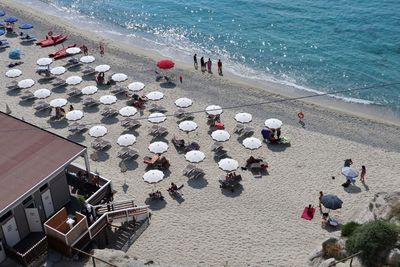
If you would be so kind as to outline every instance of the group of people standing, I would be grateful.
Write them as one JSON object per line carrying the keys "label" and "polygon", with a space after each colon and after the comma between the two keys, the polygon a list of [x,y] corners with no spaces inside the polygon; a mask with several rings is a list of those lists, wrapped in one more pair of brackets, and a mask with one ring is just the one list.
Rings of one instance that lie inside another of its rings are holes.
{"label": "group of people standing", "polygon": [[[200,61],[201,71],[203,72],[208,71],[208,73],[212,73],[212,62],[210,58],[209,58],[207,62],[205,61],[204,57],[201,57]],[[218,70],[218,74],[222,76],[223,75],[222,70],[222,62],[220,58],[217,63]],[[193,59],[194,63],[194,67],[197,71],[198,68],[198,65],[197,54],[194,54]]]}

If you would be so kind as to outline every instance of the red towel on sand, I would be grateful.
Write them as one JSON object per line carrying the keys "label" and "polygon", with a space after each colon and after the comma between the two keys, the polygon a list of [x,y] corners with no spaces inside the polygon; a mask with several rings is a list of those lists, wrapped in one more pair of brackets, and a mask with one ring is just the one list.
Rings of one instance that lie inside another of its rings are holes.
{"label": "red towel on sand", "polygon": [[308,208],[309,207],[305,207],[302,214],[301,218],[308,220],[312,220],[314,216],[316,209],[314,208],[312,208],[312,216],[309,216],[308,212],[307,214]]}

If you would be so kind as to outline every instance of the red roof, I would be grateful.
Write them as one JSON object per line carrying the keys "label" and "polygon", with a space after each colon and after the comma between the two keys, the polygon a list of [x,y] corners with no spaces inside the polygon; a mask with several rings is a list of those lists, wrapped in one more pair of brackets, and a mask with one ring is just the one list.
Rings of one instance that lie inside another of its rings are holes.
{"label": "red roof", "polygon": [[54,172],[81,153],[86,149],[85,147],[33,125],[15,118],[4,113],[0,113],[0,200],[0,212],[2,211],[31,189],[39,184]]}

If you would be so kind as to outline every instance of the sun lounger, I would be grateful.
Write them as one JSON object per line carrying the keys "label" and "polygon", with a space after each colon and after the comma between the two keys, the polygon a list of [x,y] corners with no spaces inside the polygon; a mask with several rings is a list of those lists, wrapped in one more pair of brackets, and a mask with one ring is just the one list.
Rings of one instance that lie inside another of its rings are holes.
{"label": "sun lounger", "polygon": [[125,118],[125,119],[121,121],[121,125],[126,128],[129,129],[133,129],[140,126],[141,125],[139,121],[131,118]]}
{"label": "sun lounger", "polygon": [[91,142],[91,147],[96,150],[99,151],[105,150],[111,147],[111,143],[108,141],[101,138],[96,138],[95,140]]}
{"label": "sun lounger", "polygon": [[241,175],[235,175],[235,176],[228,178],[229,177],[225,177],[221,179],[219,179],[220,184],[220,188],[224,188],[233,190],[236,186],[240,185],[240,182],[242,179]]}
{"label": "sun lounger", "polygon": [[64,65],[65,68],[72,68],[82,65],[82,64],[78,59],[74,58],[70,58]]}
{"label": "sun lounger", "polygon": [[216,142],[212,145],[211,150],[215,152],[216,152],[223,149],[223,144],[220,142]]}
{"label": "sun lounger", "polygon": [[101,114],[102,116],[110,118],[111,117],[116,117],[118,114],[118,110],[108,107],[104,108],[101,112]]}
{"label": "sun lounger", "polygon": [[40,74],[45,73],[49,73],[50,71],[50,70],[49,66],[37,66],[36,69],[36,73]]}
{"label": "sun lounger", "polygon": [[166,136],[164,135],[168,134],[168,132],[166,128],[161,126],[155,125],[153,125],[150,129],[149,134],[155,137],[159,137]]}
{"label": "sun lounger", "polygon": [[75,123],[71,125],[70,125],[68,129],[68,130],[74,134],[75,134],[86,131],[88,129],[86,125],[82,124]]}
{"label": "sun lounger", "polygon": [[218,150],[218,151],[214,153],[214,158],[218,159],[216,160],[222,160],[220,159],[226,158],[228,157],[227,152],[228,151],[222,150]]}
{"label": "sun lounger", "polygon": [[47,76],[45,76],[39,79],[38,78],[38,83],[47,83],[54,80],[55,78],[56,80],[56,77],[51,75]]}
{"label": "sun lounger", "polygon": [[83,105],[86,107],[92,107],[100,105],[100,102],[99,101],[94,99],[90,97],[86,98],[83,101]]}
{"label": "sun lounger", "polygon": [[36,98],[35,97],[32,92],[28,91],[24,91],[21,95],[20,98],[24,101],[32,100]]}
{"label": "sun lounger", "polygon": [[53,85],[55,87],[60,87],[66,85],[66,81],[62,79],[57,77],[58,78],[54,78],[51,83],[51,85]]}
{"label": "sun lounger", "polygon": [[18,86],[18,82],[16,81],[12,81],[7,84],[6,85],[7,89],[9,90],[13,90],[20,89]]}
{"label": "sun lounger", "polygon": [[184,147],[185,152],[188,152],[194,150],[199,150],[200,148],[199,144],[195,142],[193,142],[189,144]]}
{"label": "sun lounger", "polygon": [[126,89],[124,87],[120,86],[115,86],[109,91],[115,95],[122,94],[122,93],[126,93]]}
{"label": "sun lounger", "polygon": [[82,71],[83,75],[87,76],[92,75],[96,73],[95,69],[89,66],[86,66]]}
{"label": "sun lounger", "polygon": [[83,95],[82,94],[81,90],[75,87],[71,87],[73,88],[68,88],[66,91],[67,95],[72,97],[77,96]]}
{"label": "sun lounger", "polygon": [[239,123],[237,124],[236,125],[234,129],[234,133],[241,135],[243,130],[244,130],[244,125]]}
{"label": "sun lounger", "polygon": [[118,151],[118,152],[117,156],[123,160],[128,160],[132,158],[134,158],[138,156],[138,152],[135,150],[125,147]]}
{"label": "sun lounger", "polygon": [[155,104],[151,104],[149,108],[149,111],[152,112],[159,112],[163,113],[168,112],[166,111],[168,110],[163,107],[159,105]]}
{"label": "sun lounger", "polygon": [[185,140],[183,139],[179,139],[174,135],[171,140],[177,150],[184,150],[185,148]]}
{"label": "sun lounger", "polygon": [[25,35],[20,37],[21,43],[28,43],[32,42],[37,41],[37,38],[34,36],[29,35]]}
{"label": "sun lounger", "polygon": [[144,159],[144,163],[148,165],[152,165],[156,163],[156,161],[160,159],[161,158],[157,155],[154,155],[151,157],[146,156]]}
{"label": "sun lounger", "polygon": [[254,134],[254,128],[252,127],[245,127],[243,130],[241,135],[244,137],[250,136]]}
{"label": "sun lounger", "polygon": [[34,105],[34,109],[38,111],[40,111],[51,110],[51,106],[46,102],[44,101],[40,101],[38,102]]}

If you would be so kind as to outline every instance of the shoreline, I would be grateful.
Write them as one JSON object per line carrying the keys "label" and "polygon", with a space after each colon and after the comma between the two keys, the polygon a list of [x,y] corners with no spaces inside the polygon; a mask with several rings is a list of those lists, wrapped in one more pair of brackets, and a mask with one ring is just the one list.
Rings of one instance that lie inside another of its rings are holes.
{"label": "shoreline", "polygon": [[[356,103],[335,97],[325,96],[317,96],[300,100],[306,103],[312,104],[329,109],[335,112],[339,112],[369,120],[373,120],[380,123],[391,124],[400,127],[400,111],[394,111],[392,108],[374,104],[370,104]],[[88,27],[84,27],[79,30],[76,25],[71,24],[71,19],[62,18],[57,14],[53,14],[61,11],[50,10],[44,13],[53,17],[57,22],[57,24],[61,24],[77,35],[81,34],[84,38],[93,39],[97,41],[105,41],[111,50],[116,49],[123,49],[128,53],[133,53],[138,56],[143,56],[149,58],[155,62],[159,59],[163,57],[162,53],[151,48],[149,49],[139,46],[131,39],[125,38],[117,44],[111,33],[107,34],[103,32],[98,33]],[[225,72],[223,78],[216,74],[216,64],[214,64],[214,79],[223,79],[236,85],[240,85],[246,87],[253,87],[268,93],[280,95],[288,99],[316,95],[318,94],[307,90],[303,90],[289,85],[285,85],[281,83],[255,79],[241,76],[228,71]],[[193,65],[187,61],[173,59],[178,67],[176,70],[190,71],[191,73],[200,72],[199,70],[194,70]],[[20,0],[11,3],[19,9],[27,5]],[[44,6],[49,6],[47,3],[38,2]],[[39,12],[43,12],[35,7],[32,8]],[[28,1],[35,4],[38,0]],[[209,75],[207,72],[202,75]],[[111,40],[106,38],[111,36]],[[54,6],[50,8],[56,9]],[[34,16],[36,15],[29,11]]]}
{"label": "shoreline", "polygon": [[[90,161],[91,169],[112,181],[116,201],[134,198],[136,203],[149,205],[153,215],[149,226],[127,251],[128,256],[175,266],[289,266],[306,266],[308,258],[324,239],[341,234],[322,229],[319,214],[311,221],[300,219],[303,209],[310,204],[318,206],[319,192],[338,195],[344,202],[343,209],[332,211],[332,215],[343,224],[353,219],[355,215],[375,193],[399,187],[400,159],[399,127],[362,118],[302,101],[281,101],[285,98],[280,94],[271,93],[241,81],[237,83],[227,79],[201,73],[183,65],[176,69],[174,73],[183,73],[184,81],[168,88],[154,79],[155,56],[148,52],[138,50],[129,45],[109,43],[104,57],[100,57],[97,47],[102,38],[92,33],[80,30],[58,19],[25,7],[10,0],[0,0],[5,10],[34,24],[33,34],[40,39],[51,29],[54,33],[63,32],[70,37],[65,44],[84,43],[89,47],[89,54],[95,56],[95,61],[89,65],[110,64],[111,70],[106,76],[114,72],[122,72],[128,75],[128,80],[117,85],[125,87],[133,81],[143,82],[146,86],[139,94],[160,91],[164,93],[164,98],[155,103],[164,106],[169,116],[177,110],[175,99],[188,96],[194,104],[187,108],[188,112],[202,111],[195,114],[193,121],[199,126],[194,132],[186,133],[179,130],[176,117],[170,116],[161,124],[170,133],[164,138],[154,138],[148,134],[153,124],[145,120],[152,113],[147,109],[131,118],[140,119],[142,125],[135,130],[128,131],[119,124],[124,117],[104,118],[101,114],[106,105],[90,109],[83,107],[82,100],[87,97],[69,97],[65,88],[55,88],[47,84],[36,83],[32,88],[11,92],[1,91],[3,102],[2,111],[8,103],[13,115],[85,146],[90,154],[94,152],[90,143],[95,139],[86,132],[81,135],[71,135],[67,128],[71,123],[65,120],[53,122],[48,114],[35,112],[33,107],[34,101],[21,101],[20,95],[25,91],[33,91],[45,87],[51,89],[51,95],[44,101],[49,102],[53,99],[64,98],[77,110],[84,110],[84,117],[78,122],[89,126],[103,124],[108,131],[104,138],[112,144],[109,150],[99,153],[99,161]],[[236,160],[243,167],[249,156],[260,157],[268,163],[268,173],[257,178],[249,171],[238,168],[236,172],[242,176],[241,186],[233,191],[221,190],[219,180],[227,174],[217,166],[219,160],[211,149],[213,142],[204,109],[209,105],[215,104],[228,107],[261,102],[275,102],[271,104],[223,110],[221,118],[231,136],[223,145],[229,156]],[[262,139],[260,132],[266,118],[276,117],[283,120],[282,135],[290,137],[291,146],[285,147],[262,144],[258,150],[248,150],[242,144],[242,137],[233,133],[237,122],[233,118],[237,112],[250,112],[254,120],[247,125],[255,128],[254,138]],[[142,159],[151,154],[147,146],[154,141],[163,141],[169,144],[169,149],[163,154],[171,163],[169,170],[165,172],[165,178],[156,185],[145,183],[141,177],[149,169]],[[205,156],[204,160],[196,165],[205,171],[205,177],[197,179],[189,179],[181,172],[189,163],[182,154],[172,145],[171,140],[174,135],[188,142],[197,142]],[[19,39],[9,37],[10,47],[21,47],[23,54],[22,59],[25,63],[19,66],[23,74],[15,80],[30,78],[37,80],[40,76],[35,72],[36,60],[62,47],[20,46]],[[341,185],[345,179],[340,172],[345,158],[352,158],[356,170],[363,165],[367,166],[366,184],[357,183],[347,191]],[[138,159],[126,162],[127,171],[122,172],[117,152],[122,148],[116,143],[119,136],[128,132],[137,136],[137,142],[131,147],[139,153]],[[178,200],[169,196],[167,190],[171,182],[183,187],[183,199]],[[164,202],[148,202],[148,193],[155,189],[160,190],[165,197]],[[125,106],[128,99],[125,95],[117,95],[117,102],[109,106],[117,110]],[[99,86],[99,90],[92,97],[96,99],[109,94],[113,86]],[[73,75],[83,76],[82,68],[74,68],[59,76],[62,80]],[[92,75],[84,78],[77,89],[96,84]],[[301,110],[306,114],[305,127],[300,127],[296,113]],[[0,55],[4,65],[9,61],[7,50]],[[53,62],[52,68],[65,64],[66,60]],[[0,79],[3,85],[11,81],[4,74]]]}

